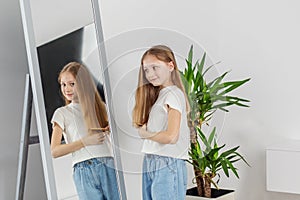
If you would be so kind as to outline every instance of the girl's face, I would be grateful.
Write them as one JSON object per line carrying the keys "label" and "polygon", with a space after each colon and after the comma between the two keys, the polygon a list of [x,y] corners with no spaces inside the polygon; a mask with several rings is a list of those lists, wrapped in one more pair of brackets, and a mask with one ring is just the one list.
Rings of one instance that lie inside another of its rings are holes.
{"label": "girl's face", "polygon": [[72,73],[69,72],[65,72],[61,74],[61,83],[60,81],[61,89],[62,93],[67,100],[74,102],[78,102],[78,99],[76,89],[76,84],[75,86],[76,81],[75,78]]}
{"label": "girl's face", "polygon": [[174,69],[174,66],[172,62],[167,63],[160,60],[155,57],[156,56],[150,55],[148,55],[144,58],[143,63],[143,69],[145,73],[146,79],[154,86],[160,86],[164,87],[168,86],[173,85],[171,78],[171,74]]}

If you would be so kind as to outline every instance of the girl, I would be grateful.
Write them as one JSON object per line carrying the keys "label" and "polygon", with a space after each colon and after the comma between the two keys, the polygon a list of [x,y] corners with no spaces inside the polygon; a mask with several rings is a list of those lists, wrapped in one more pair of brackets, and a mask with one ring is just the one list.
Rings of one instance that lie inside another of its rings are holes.
{"label": "girl", "polygon": [[[81,64],[76,62],[71,62],[64,67],[60,73],[58,79],[65,102],[66,106],[58,108],[54,113],[51,121],[53,125],[53,129],[51,141],[51,151],[54,158],[62,156],[67,154],[72,153],[73,170],[74,168],[73,176],[77,192],[80,200],[99,200],[103,199],[118,200],[119,197],[110,140],[108,135],[108,121],[104,103],[101,99],[91,76],[87,68]],[[62,135],[67,144],[61,144]]]}
{"label": "girl", "polygon": [[139,80],[135,98],[136,102],[133,112],[133,122],[135,126],[139,128],[139,136],[144,139],[142,152],[145,153],[143,167],[143,200],[149,200],[153,199],[158,200],[172,199],[173,200],[181,200],[185,199],[187,174],[185,160],[188,159],[188,150],[190,142],[186,113],[189,106],[180,77],[174,55],[171,49],[166,46],[160,45],[153,47],[146,51],[142,57],[139,75]]}

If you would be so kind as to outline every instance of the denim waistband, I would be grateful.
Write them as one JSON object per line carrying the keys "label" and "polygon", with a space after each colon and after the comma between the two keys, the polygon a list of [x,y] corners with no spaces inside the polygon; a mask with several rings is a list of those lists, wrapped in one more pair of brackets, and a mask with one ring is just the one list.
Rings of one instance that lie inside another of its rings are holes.
{"label": "denim waistband", "polygon": [[184,159],[175,158],[166,156],[165,156],[153,154],[145,154],[144,158],[145,157],[147,159],[152,159],[156,160],[161,159],[167,159],[171,161],[182,160]]}
{"label": "denim waistband", "polygon": [[177,167],[177,165],[181,165],[185,164],[185,160],[182,159],[165,156],[158,155],[154,154],[145,154],[143,164],[143,172],[151,173],[165,168],[167,167],[168,168],[172,171],[176,171]]}
{"label": "denim waistband", "polygon": [[114,162],[111,162],[109,164],[110,159],[111,160],[113,161],[113,157],[100,157],[96,158],[93,158],[77,163],[74,165],[74,168],[81,167],[86,167],[94,165],[103,164],[111,165]]}

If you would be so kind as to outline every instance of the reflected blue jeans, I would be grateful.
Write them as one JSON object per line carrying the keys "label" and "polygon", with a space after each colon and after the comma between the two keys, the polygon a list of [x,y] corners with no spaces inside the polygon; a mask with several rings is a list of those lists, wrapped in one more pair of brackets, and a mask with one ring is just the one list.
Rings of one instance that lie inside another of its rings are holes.
{"label": "reflected blue jeans", "polygon": [[114,165],[114,161],[112,157],[101,157],[99,158],[95,158],[91,159],[75,164],[74,167],[73,177],[78,195],[80,200],[119,200],[119,195]]}
{"label": "reflected blue jeans", "polygon": [[142,180],[143,188],[143,200],[183,200],[185,199],[187,183],[187,170],[185,160],[179,159],[163,156],[148,154],[146,154],[144,158],[143,165],[143,182]]}

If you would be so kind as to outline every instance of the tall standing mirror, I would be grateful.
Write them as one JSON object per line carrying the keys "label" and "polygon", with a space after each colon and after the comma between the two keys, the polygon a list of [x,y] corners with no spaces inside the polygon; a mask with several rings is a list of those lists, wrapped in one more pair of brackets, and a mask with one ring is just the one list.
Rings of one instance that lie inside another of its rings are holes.
{"label": "tall standing mirror", "polygon": [[[126,199],[125,187],[123,179],[122,168],[119,150],[115,147],[119,147],[114,120],[110,114],[110,105],[109,101],[111,100],[109,78],[105,73],[106,61],[106,54],[104,45],[99,45],[103,43],[103,34],[101,25],[99,4],[97,0],[81,0],[73,1],[69,0],[61,1],[20,0],[25,39],[28,58],[29,69],[33,94],[33,100],[38,132],[40,141],[42,158],[47,195],[48,199],[54,200],[59,199],[78,199],[72,176],[72,159],[70,154],[57,158],[53,159],[51,155],[50,147],[52,128],[51,119],[55,110],[59,107],[63,106],[64,102],[60,92],[60,86],[57,80],[59,73],[63,66],[70,62],[75,61],[83,64],[88,68],[91,73],[100,95],[106,104],[106,108],[110,130],[110,140],[112,144],[112,150],[114,158],[114,166],[116,170],[116,177],[120,199]],[[62,143],[68,142],[63,139]]]}

